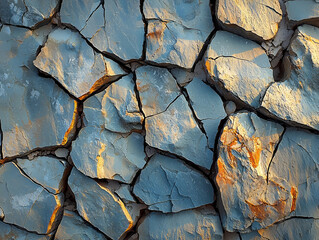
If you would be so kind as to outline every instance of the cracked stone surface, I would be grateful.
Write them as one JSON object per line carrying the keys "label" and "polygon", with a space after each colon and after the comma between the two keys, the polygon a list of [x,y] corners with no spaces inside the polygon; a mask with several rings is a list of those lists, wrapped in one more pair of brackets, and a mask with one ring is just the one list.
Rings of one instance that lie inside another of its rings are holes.
{"label": "cracked stone surface", "polygon": [[270,84],[274,82],[272,70],[267,56],[262,48],[257,43],[225,31],[218,31],[212,40],[208,47],[205,57],[206,68],[210,76],[217,86],[229,92],[239,99],[257,109],[261,104],[261,100]]}
{"label": "cracked stone surface", "polygon": [[214,200],[214,191],[212,186],[208,179],[199,172],[183,163],[181,160],[168,157],[157,154],[151,158],[146,167],[142,172],[134,186],[134,194],[139,198],[147,205],[148,205],[150,210],[160,211],[165,213],[170,212],[178,212],[183,210],[190,209],[212,203]]}
{"label": "cracked stone surface", "polygon": [[282,18],[282,12],[279,0],[266,0],[261,1],[259,0],[255,1],[247,0],[238,1],[226,0],[217,0],[216,7],[217,5],[217,20],[221,23],[223,28],[227,30],[238,34],[250,39],[260,41],[272,39],[276,34],[278,30],[278,26]]}
{"label": "cracked stone surface", "polygon": [[288,72],[282,82],[276,82],[270,86],[266,93],[261,106],[263,107],[276,116],[287,121],[301,124],[319,130],[319,118],[318,114],[319,108],[318,102],[319,98],[319,90],[316,81],[319,71],[319,28],[308,25],[303,25],[296,30],[294,37],[289,48],[289,57],[290,65],[287,70]]}
{"label": "cracked stone surface", "polygon": [[288,17],[290,21],[293,25],[300,25],[304,23],[311,24],[316,26],[319,27],[319,2],[316,0],[288,0],[285,4],[287,9]]}
{"label": "cracked stone surface", "polygon": [[20,229],[12,225],[8,224],[6,224],[0,221],[0,238],[3,239],[10,239],[29,240],[49,240],[49,237],[47,236],[40,235],[33,233],[28,232]]}
{"label": "cracked stone surface", "polygon": [[146,60],[162,64],[170,64],[177,65],[184,68],[192,68],[204,44],[210,33],[214,30],[214,26],[211,15],[209,1],[207,0],[200,1],[194,0],[189,1],[169,0],[144,0],[143,11],[148,24],[146,39],[147,43],[146,54]]}

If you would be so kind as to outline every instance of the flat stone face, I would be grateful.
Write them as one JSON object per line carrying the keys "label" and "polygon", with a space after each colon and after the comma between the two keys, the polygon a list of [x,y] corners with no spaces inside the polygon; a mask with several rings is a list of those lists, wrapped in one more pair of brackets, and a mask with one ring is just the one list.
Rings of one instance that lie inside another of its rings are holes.
{"label": "flat stone face", "polygon": [[219,217],[211,207],[206,207],[206,208],[195,210],[191,210],[183,211],[179,213],[167,214],[152,212],[146,217],[138,228],[139,240],[157,239],[181,239],[190,240],[197,239],[195,240],[204,239],[216,239],[223,240],[223,230],[220,223]]}
{"label": "flat stone face", "polygon": [[145,0],[143,7],[143,11],[148,24],[146,39],[147,43],[146,56],[146,60],[164,64],[173,64],[188,69],[192,68],[207,38],[214,28],[209,4],[209,0],[199,1],[194,0],[183,2],[176,0],[162,0],[158,1],[152,0]]}
{"label": "flat stone face", "polygon": [[46,27],[33,31],[22,28],[7,26],[3,26],[0,32],[0,49],[2,56],[0,60],[0,113],[1,127],[3,135],[3,145],[2,150],[4,158],[24,153],[35,148],[58,145],[67,143],[74,131],[73,120],[76,118],[73,116],[76,109],[76,102],[57,86],[51,78],[44,78],[39,76],[37,70],[32,63],[35,58],[38,47],[43,43],[47,34],[50,29]]}
{"label": "flat stone face", "polygon": [[220,97],[213,89],[198,78],[194,78],[187,86],[186,89],[190,99],[192,106],[197,117],[202,123],[207,135],[210,148],[214,148],[215,140],[220,122],[223,119],[227,116],[224,108],[222,99]]}
{"label": "flat stone face", "polygon": [[34,181],[39,184],[46,189],[51,193],[56,194],[62,191],[64,187],[63,182],[65,179],[67,174],[66,169],[68,165],[66,162],[63,162],[55,158],[46,156],[40,156],[32,160],[24,159],[18,159],[17,162],[18,167],[20,167],[26,175]]}
{"label": "flat stone face", "polygon": [[319,2],[316,0],[290,0],[285,3],[288,15],[288,19],[295,25],[299,25],[304,23],[308,23],[319,27]]}
{"label": "flat stone face", "polygon": [[101,240],[105,240],[107,239],[104,235],[93,228],[87,223],[77,214],[75,212],[67,211],[69,210],[64,210],[64,212],[62,220],[59,226],[55,235],[55,239],[58,240],[73,240],[88,239]]}
{"label": "flat stone face", "polygon": [[261,105],[272,114],[284,120],[304,125],[319,130],[319,117],[318,115],[319,107],[318,103],[319,99],[319,88],[316,79],[318,78],[319,70],[319,28],[307,25],[303,25],[296,30],[295,36],[289,48],[289,59],[291,63],[291,69],[288,69],[289,75],[281,82],[277,82],[271,85],[267,91]]}
{"label": "flat stone face", "polygon": [[34,62],[35,66],[44,72],[49,74],[60,82],[62,86],[66,88],[71,94],[78,98],[82,98],[86,95],[98,89],[100,86],[125,74],[125,73],[118,64],[111,60],[106,58],[101,54],[95,52],[80,35],[79,33],[66,29],[57,29],[49,34],[48,39],[41,51]]}
{"label": "flat stone face", "polygon": [[197,207],[208,204],[213,203],[214,199],[214,190],[210,182],[203,174],[188,166],[180,160],[157,154],[155,154],[148,163],[145,169],[143,169],[134,187],[133,193],[147,205],[148,205],[150,210],[160,211],[165,213],[170,212],[176,212]]}
{"label": "flat stone face", "polygon": [[119,199],[108,189],[100,185],[95,181],[85,176],[77,170],[73,168],[69,177],[68,183],[75,196],[76,203],[78,212],[83,218],[109,237],[113,239],[119,239],[125,232],[130,230],[133,225],[133,221],[123,202]]}
{"label": "flat stone face", "polygon": [[49,237],[47,236],[39,235],[22,230],[12,225],[8,224],[6,224],[0,221],[0,239],[10,239],[29,240],[49,240]]}
{"label": "flat stone face", "polygon": [[[140,11],[140,0],[134,0],[130,1],[122,0],[112,0],[104,2],[104,9],[100,1],[94,1],[84,0],[75,2],[72,0],[67,0],[62,2],[61,13],[61,21],[64,23],[70,24],[76,27],[84,37],[88,39],[95,47],[101,51],[116,55],[118,57],[124,60],[140,59],[142,55],[144,36],[144,24],[142,20],[142,15]],[[119,26],[120,28],[114,28],[114,26]]]}
{"label": "flat stone face", "polygon": [[29,231],[36,232],[40,234],[45,234],[55,230],[57,223],[56,221],[61,213],[63,202],[63,194],[54,195],[49,193],[41,186],[35,183],[23,174],[20,171],[14,163],[9,162],[0,167],[0,207],[3,211],[4,215],[4,222],[19,226]]}
{"label": "flat stone face", "polygon": [[217,0],[217,18],[224,28],[229,31],[239,34],[250,39],[259,41],[268,40],[274,37],[278,30],[278,26],[282,18],[282,12],[279,0],[268,0],[258,1],[244,0],[240,1],[224,0]]}
{"label": "flat stone face", "polygon": [[55,12],[57,5],[59,1],[57,0],[17,0],[13,1],[9,0],[2,0],[0,3],[0,20],[6,24],[19,25],[27,27],[32,27],[46,19],[50,18]]}
{"label": "flat stone face", "polygon": [[151,66],[144,66],[136,69],[136,78],[137,90],[138,90],[142,105],[142,109],[146,117],[158,114],[164,112],[168,107],[181,93],[179,88],[174,78],[168,70],[164,68],[155,67]]}
{"label": "flat stone face", "polygon": [[213,152],[209,149],[207,139],[204,133],[200,130],[184,96],[179,96],[168,108],[165,112],[146,118],[145,122],[146,136],[146,143],[153,147],[179,155],[196,164],[205,168],[210,169],[213,159]]}
{"label": "flat stone face", "polygon": [[290,209],[292,205],[293,199],[290,193],[290,188],[288,191],[274,180],[267,183],[268,170],[275,148],[284,129],[279,124],[261,119],[253,113],[245,112],[241,112],[230,116],[223,129],[218,145],[218,150],[219,154],[217,162],[218,173],[216,177],[216,182],[219,188],[221,196],[222,209],[220,209],[222,221],[225,229],[230,232],[237,231],[246,231],[250,229],[258,229],[266,227],[290,213]]}
{"label": "flat stone face", "polygon": [[273,82],[273,73],[267,56],[262,48],[254,42],[243,38],[237,35],[223,31],[218,31],[208,47],[205,57],[206,68],[210,77],[224,89],[232,94],[239,99],[255,108],[259,107],[262,99],[268,86]]}

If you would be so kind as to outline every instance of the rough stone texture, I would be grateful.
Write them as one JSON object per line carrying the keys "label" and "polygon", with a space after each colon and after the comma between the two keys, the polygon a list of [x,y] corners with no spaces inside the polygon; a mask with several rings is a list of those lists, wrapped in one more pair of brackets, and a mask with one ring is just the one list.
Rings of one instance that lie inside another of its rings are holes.
{"label": "rough stone texture", "polygon": [[67,143],[72,135],[74,129],[73,120],[75,119],[74,112],[77,106],[76,102],[57,86],[52,79],[40,77],[32,63],[35,58],[38,47],[44,43],[44,39],[51,27],[44,27],[35,31],[9,26],[3,26],[0,33],[0,49],[2,57],[0,60],[0,116],[2,133],[3,135],[2,148],[3,158],[8,157],[24,153],[33,149],[43,147],[58,145]]}
{"label": "rough stone texture", "polygon": [[49,74],[60,82],[62,86],[66,88],[71,94],[80,99],[93,92],[106,83],[116,79],[125,74],[125,73],[118,64],[111,60],[106,58],[101,54],[95,52],[86,42],[79,33],[66,29],[57,29],[49,34],[48,39],[41,51],[34,62],[35,66],[44,72]]}
{"label": "rough stone texture", "polygon": [[153,212],[146,216],[142,223],[138,228],[139,240],[157,239],[180,239],[191,240],[210,239],[223,240],[223,231],[218,216],[215,212],[210,206],[205,209],[189,210],[178,213],[169,214],[165,214]]}
{"label": "rough stone texture", "polygon": [[171,72],[174,77],[179,85],[181,86],[185,86],[190,82],[191,82],[194,76],[194,73],[181,68],[175,68],[171,69]]}
{"label": "rough stone texture", "polygon": [[212,186],[208,179],[199,172],[183,163],[181,160],[168,157],[162,155],[156,154],[149,161],[145,169],[143,169],[136,183],[135,182],[133,193],[147,205],[148,205],[150,210],[160,211],[165,213],[170,212],[178,212],[184,210],[194,208],[214,202],[214,191]]}
{"label": "rough stone texture", "polygon": [[[64,23],[70,24],[77,28],[85,38],[86,38],[98,49],[103,52],[106,52],[116,56],[124,60],[140,59],[142,55],[144,36],[144,25],[141,12],[139,11],[140,7],[140,0],[134,0],[129,1],[123,0],[110,0],[104,1],[104,9],[99,0],[83,0],[74,2],[73,0],[66,0],[62,2],[61,13],[61,21]],[[113,26],[120,26],[120,29],[116,27]]]}
{"label": "rough stone texture", "polygon": [[266,93],[262,103],[262,107],[266,108],[269,112],[284,120],[292,122],[296,122],[319,130],[319,117],[318,115],[319,107],[318,103],[319,99],[319,89],[316,80],[318,78],[319,70],[319,28],[307,25],[303,25],[297,29],[293,40],[289,48],[289,60],[291,65],[287,70],[287,76],[283,81],[272,84]]}
{"label": "rough stone texture", "polygon": [[49,233],[55,229],[57,224],[56,221],[61,213],[63,202],[63,194],[54,195],[49,193],[41,186],[35,183],[23,174],[14,163],[9,162],[0,167],[0,207],[4,213],[4,222],[14,224],[27,230],[43,234]]}
{"label": "rough stone texture", "polygon": [[152,61],[157,63],[177,65],[184,68],[192,68],[207,38],[214,28],[209,5],[209,0],[198,1],[196,0],[187,1],[171,0],[144,0],[143,11],[148,24],[146,39],[147,43],[146,56],[146,60]]}
{"label": "rough stone texture", "polygon": [[87,223],[77,214],[75,212],[67,211],[69,210],[64,210],[64,212],[62,220],[57,230],[55,237],[56,240],[80,240],[84,239],[105,240],[107,239],[104,235],[93,228]]}
{"label": "rough stone texture", "polygon": [[272,158],[273,153],[283,131],[283,127],[279,124],[261,119],[253,113],[246,112],[243,112],[230,116],[225,125],[219,140],[219,154],[217,162],[218,170],[216,181],[219,188],[222,206],[221,209],[221,216],[224,227],[227,231],[244,231],[250,229],[259,229],[270,225],[277,220],[288,214],[292,205],[293,199],[289,188],[288,192],[277,183],[276,179],[267,179],[267,171]]}
{"label": "rough stone texture", "polygon": [[216,7],[217,14],[217,18],[224,28],[229,31],[236,33],[254,40],[260,41],[272,39],[276,34],[278,30],[278,26],[282,18],[282,12],[279,0],[259,0],[255,1],[247,0],[236,1],[230,0],[217,0]]}
{"label": "rough stone texture", "polygon": [[179,96],[168,108],[165,112],[146,118],[145,122],[146,136],[146,143],[153,147],[179,155],[194,163],[207,169],[210,169],[213,159],[213,152],[208,147],[207,139],[204,133],[200,130],[184,96]]}
{"label": "rough stone texture", "polygon": [[27,27],[32,27],[46,19],[50,18],[55,12],[57,5],[59,1],[57,0],[45,0],[47,1],[39,0],[17,0],[13,1],[9,0],[2,0],[0,3],[0,20],[6,24],[19,25]]}
{"label": "rough stone texture", "polygon": [[267,56],[262,48],[254,42],[246,39],[234,34],[223,31],[218,31],[209,45],[205,56],[206,68],[210,76],[213,80],[220,88],[225,89],[244,102],[255,108],[259,107],[262,99],[268,86],[273,82],[273,73]]}
{"label": "rough stone texture", "polygon": [[80,215],[86,220],[105,234],[113,239],[118,239],[133,227],[133,221],[123,202],[119,199],[108,189],[100,185],[92,179],[86,177],[73,167],[68,182],[70,187],[75,196],[77,208]]}
{"label": "rough stone texture", "polygon": [[288,15],[288,17],[290,21],[293,25],[299,25],[305,23],[314,25],[319,27],[319,2],[316,0],[290,0],[285,3]]}
{"label": "rough stone texture", "polygon": [[47,236],[39,235],[22,230],[12,225],[8,224],[6,224],[0,221],[0,239],[6,240],[6,239],[10,240],[8,239],[16,240],[14,239],[21,240],[49,240],[49,237]]}

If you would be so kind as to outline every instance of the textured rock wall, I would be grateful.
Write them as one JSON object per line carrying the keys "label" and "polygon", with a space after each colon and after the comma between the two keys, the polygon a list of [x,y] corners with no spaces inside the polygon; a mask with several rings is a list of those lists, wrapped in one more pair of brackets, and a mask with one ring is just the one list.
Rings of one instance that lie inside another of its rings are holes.
{"label": "textured rock wall", "polygon": [[0,189],[0,239],[55,239],[59,240],[112,239],[142,240],[157,239],[222,239],[226,240],[289,239],[318,239],[319,229],[319,2],[315,0],[41,0],[0,0],[0,120],[1,132]]}

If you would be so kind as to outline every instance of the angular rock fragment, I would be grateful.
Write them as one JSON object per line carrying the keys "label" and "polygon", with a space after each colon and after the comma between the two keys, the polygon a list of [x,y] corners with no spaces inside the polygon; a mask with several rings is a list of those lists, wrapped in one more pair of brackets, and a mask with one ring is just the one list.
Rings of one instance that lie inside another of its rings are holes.
{"label": "angular rock fragment", "polygon": [[318,115],[319,107],[318,103],[319,99],[319,88],[317,82],[319,71],[319,28],[307,25],[303,25],[297,29],[294,37],[289,48],[289,59],[291,65],[287,71],[286,76],[283,81],[274,83],[268,89],[263,99],[262,106],[272,114],[286,121],[293,123],[298,123],[319,130],[319,117]]}
{"label": "angular rock fragment", "polygon": [[142,15],[140,11],[140,0],[134,0],[129,1],[123,0],[110,0],[104,1],[104,7],[99,0],[83,0],[74,2],[73,0],[66,0],[62,2],[61,13],[60,11],[62,23],[70,24],[77,28],[85,38],[86,38],[98,49],[103,52],[106,52],[116,56],[126,61],[141,58],[142,54],[144,38],[144,24],[142,19]]}
{"label": "angular rock fragment", "polygon": [[241,112],[240,113],[230,116],[224,127],[218,144],[219,150],[219,154],[217,163],[218,169],[216,180],[220,192],[223,209],[220,209],[222,221],[225,229],[229,232],[254,230],[266,227],[288,214],[293,203],[293,198],[290,193],[290,187],[288,191],[274,179],[267,183],[268,169],[270,163],[276,146],[283,131],[283,127],[276,123],[264,120],[258,117],[253,113]]}
{"label": "angular rock fragment", "polygon": [[54,195],[49,193],[41,186],[35,183],[23,174],[15,164],[10,162],[0,166],[0,207],[4,213],[4,222],[19,226],[29,231],[36,232],[40,234],[46,234],[56,229],[57,221],[62,212],[63,198],[63,194]]}
{"label": "angular rock fragment", "polygon": [[138,90],[142,105],[142,109],[146,117],[164,112],[169,106],[181,93],[179,88],[174,78],[168,70],[164,68],[155,67],[151,66],[144,66],[136,69],[136,78],[137,90]]}
{"label": "angular rock fragment", "polygon": [[209,146],[210,148],[214,148],[215,140],[220,122],[223,119],[227,116],[224,108],[222,100],[218,94],[209,86],[207,86],[204,82],[197,78],[195,78],[187,85],[186,89],[190,99],[191,104],[197,117],[202,123],[204,128],[207,135]]}
{"label": "angular rock fragment", "polygon": [[74,212],[66,210],[64,210],[64,212],[62,220],[59,226],[55,235],[55,239],[58,240],[65,240],[88,239],[101,240],[105,240],[107,239],[104,235],[93,228]]}
{"label": "angular rock fragment", "polygon": [[190,0],[192,1],[182,2],[175,0],[162,0],[158,1],[154,0],[144,0],[143,11],[148,24],[146,39],[147,43],[146,56],[146,60],[163,64],[173,64],[185,68],[191,69],[193,66],[207,38],[214,28],[209,4],[209,0],[200,1]]}
{"label": "angular rock fragment", "polygon": [[319,2],[316,0],[289,0],[285,2],[289,20],[294,25],[300,25],[304,23],[310,24],[319,27]]}
{"label": "angular rock fragment", "polygon": [[24,153],[36,148],[66,144],[72,136],[75,130],[74,125],[76,119],[77,103],[54,83],[53,79],[40,77],[37,70],[32,63],[36,56],[35,55],[40,45],[44,43],[44,41],[51,27],[45,27],[32,31],[26,29],[9,26],[3,26],[0,32],[0,50],[2,57],[0,60],[0,114],[1,126],[3,137],[3,146],[2,150],[4,158]]}
{"label": "angular rock fragment", "polygon": [[224,0],[217,0],[217,18],[224,28],[228,31],[233,32],[248,38],[259,41],[268,40],[273,38],[276,34],[278,30],[278,26],[282,18],[282,12],[279,0],[267,0],[259,1],[244,0],[240,1]]}
{"label": "angular rock fragment", "polygon": [[210,182],[204,175],[188,166],[180,160],[157,154],[155,154],[148,163],[145,169],[143,169],[134,187],[133,193],[147,205],[148,205],[150,210],[160,211],[165,213],[170,212],[178,212],[183,210],[195,208],[207,204],[213,203],[214,199],[214,190]]}
{"label": "angular rock fragment", "polygon": [[0,3],[0,19],[4,24],[8,24],[17,25],[28,27],[33,27],[39,23],[53,16],[56,10],[59,0],[45,0],[47,1],[39,0],[17,0],[13,1],[9,0],[2,0]]}
{"label": "angular rock fragment", "polygon": [[223,230],[218,216],[212,207],[205,207],[205,208],[193,210],[189,210],[177,213],[167,214],[152,212],[148,215],[145,218],[138,228],[139,240],[157,239],[178,239],[191,240],[210,239],[223,240]]}
{"label": "angular rock fragment", "polygon": [[20,229],[12,225],[8,224],[6,224],[0,221],[0,239],[4,239],[3,240],[7,239],[31,240],[49,240],[49,238],[48,236],[40,235],[33,233],[28,232]]}
{"label": "angular rock fragment", "polygon": [[190,82],[191,82],[194,77],[194,73],[181,68],[174,68],[170,70],[175,79],[176,79],[177,83],[181,86],[185,86]]}
{"label": "angular rock fragment", "polygon": [[167,110],[162,113],[146,118],[145,122],[146,136],[146,143],[153,147],[179,155],[196,164],[207,169],[210,169],[213,159],[213,152],[209,149],[207,139],[204,133],[199,128],[191,110],[184,96],[180,95],[173,103],[171,103]]}
{"label": "angular rock fragment", "polygon": [[98,184],[96,181],[85,176],[77,170],[73,168],[68,181],[70,187],[75,196],[78,212],[83,218],[109,237],[113,239],[118,239],[133,227],[133,221],[123,202],[119,199],[107,188]]}
{"label": "angular rock fragment", "polygon": [[106,83],[114,80],[125,74],[125,73],[119,65],[113,61],[104,57],[103,55],[94,51],[81,36],[80,34],[69,29],[57,29],[49,34],[48,39],[41,51],[34,62],[35,66],[45,73],[47,73],[56,79],[73,95],[78,98],[82,99],[89,94],[93,92]]}
{"label": "angular rock fragment", "polygon": [[255,108],[259,107],[266,90],[270,84],[274,81],[273,74],[268,58],[264,51],[259,45],[252,41],[245,39],[234,34],[223,31],[218,31],[208,47],[205,58],[206,64],[206,68],[211,78],[217,83],[218,87],[231,93],[239,99]]}
{"label": "angular rock fragment", "polygon": [[17,159],[17,166],[30,178],[35,182],[40,185],[46,189],[51,193],[56,194],[60,193],[64,188],[63,182],[64,182],[68,173],[67,169],[68,165],[67,163],[59,160],[55,158],[46,156],[40,156],[32,160],[24,159]]}

